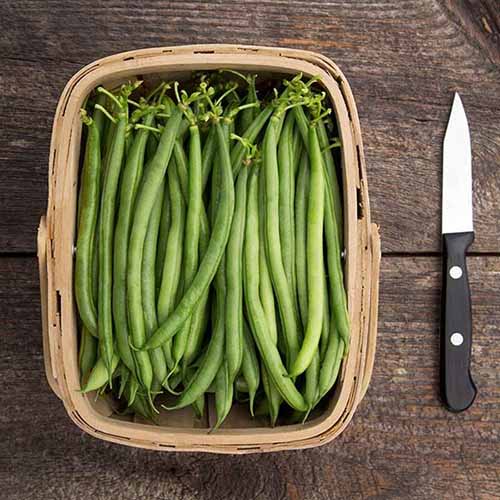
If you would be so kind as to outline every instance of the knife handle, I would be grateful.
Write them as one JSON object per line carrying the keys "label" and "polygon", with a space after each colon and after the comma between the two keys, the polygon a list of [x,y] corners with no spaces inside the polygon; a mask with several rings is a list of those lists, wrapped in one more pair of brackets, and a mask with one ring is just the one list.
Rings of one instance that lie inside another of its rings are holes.
{"label": "knife handle", "polygon": [[471,301],[466,262],[466,251],[475,238],[473,232],[443,234],[443,274],[441,334],[441,390],[443,401],[450,411],[459,412],[467,409],[474,401],[477,391],[470,372],[470,364],[472,340],[472,324]]}

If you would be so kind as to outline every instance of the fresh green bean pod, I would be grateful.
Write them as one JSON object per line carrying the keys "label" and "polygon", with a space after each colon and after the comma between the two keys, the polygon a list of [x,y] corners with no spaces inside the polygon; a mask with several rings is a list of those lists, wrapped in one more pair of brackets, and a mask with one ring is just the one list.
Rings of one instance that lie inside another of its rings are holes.
{"label": "fresh green bean pod", "polygon": [[[199,353],[201,348],[205,331],[207,327],[209,316],[209,309],[208,305],[210,288],[207,288],[193,312],[191,319],[190,329],[183,360],[183,369],[192,363]],[[204,207],[202,207],[202,213],[200,237],[200,247],[199,251],[202,259],[205,254],[208,246],[210,236],[208,232],[208,224]]]}
{"label": "fresh green bean pod", "polygon": [[263,362],[261,368],[262,380],[264,389],[267,399],[269,405],[268,408],[270,419],[271,426],[274,427],[276,424],[277,419],[279,414],[279,410],[282,402],[282,398],[273,381],[269,376],[266,369],[266,368]]}
{"label": "fresh green bean pod", "polygon": [[297,175],[298,169],[301,161],[303,149],[303,142],[299,127],[296,124],[294,127],[292,141],[292,165],[294,176],[295,178]]}
{"label": "fresh green bean pod", "polygon": [[330,309],[328,287],[327,280],[326,278],[327,274],[325,265],[324,263],[323,295],[324,299],[322,328],[320,342],[320,358],[323,359],[327,348],[329,339],[330,331]]}
{"label": "fresh green bean pod", "polygon": [[[184,257],[183,266],[185,274],[184,279],[184,290],[188,289],[197,271],[199,259],[200,221],[203,203],[202,192],[202,178],[201,140],[198,125],[190,125],[189,161],[189,191],[185,230],[184,241]],[[188,339],[191,328],[191,318],[188,318],[174,339],[173,344],[173,354],[175,366],[179,364],[185,352]]]}
{"label": "fresh green bean pod", "polygon": [[192,313],[196,305],[207,289],[213,278],[221,261],[229,235],[234,209],[234,189],[228,145],[228,138],[224,133],[221,124],[216,122],[218,142],[218,151],[220,160],[221,178],[222,179],[216,216],[207,250],[201,262],[197,272],[190,286],[186,291],[176,308],[168,318],[145,344],[144,348],[149,349],[159,346],[177,333],[186,320]]}
{"label": "fresh green bean pod", "polygon": [[[140,190],[137,197],[129,244],[127,282],[127,295],[129,311],[129,320],[133,343],[138,348],[142,348],[146,340],[144,320],[142,309],[141,271],[142,265],[144,245],[150,215],[159,189],[161,189],[160,183],[164,176],[169,162],[182,117],[181,111],[175,107],[161,135],[157,151],[143,177]],[[139,350],[135,354],[138,366],[138,371],[142,383],[149,391],[152,381],[152,369],[150,359],[147,352]],[[159,347],[162,342],[153,347]]]}
{"label": "fresh green bean pod", "polygon": [[215,403],[217,418],[216,423],[212,430],[213,431],[217,430],[222,424],[230,412],[233,398],[233,384],[230,379],[228,366],[227,362],[223,362],[219,368],[215,380]]}
{"label": "fresh green bean pod", "polygon": [[[141,279],[142,295],[142,299],[146,337],[148,337],[156,330],[158,323],[156,304],[156,296],[155,269],[158,239],[162,208],[165,189],[165,179],[163,178],[161,182],[151,214],[149,221],[144,243],[142,269]],[[160,384],[167,378],[167,365],[164,353],[161,346],[149,352],[155,381]]]}
{"label": "fresh green bean pod", "polygon": [[349,347],[349,318],[347,306],[347,299],[344,284],[342,265],[341,252],[339,245],[338,232],[334,206],[333,192],[330,182],[329,176],[325,174],[324,177],[326,186],[325,193],[325,235],[327,252],[326,257],[329,280],[330,312],[335,318],[336,327],[345,345],[345,351],[347,354]]}
{"label": "fresh green bean pod", "polygon": [[250,175],[247,199],[247,212],[245,232],[244,257],[244,283],[245,299],[252,333],[262,359],[271,378],[282,396],[292,408],[303,411],[307,408],[302,396],[295,386],[292,380],[288,375],[277,348],[269,334],[268,324],[262,306],[259,294],[259,241],[258,192],[257,187],[258,179],[257,175]]}
{"label": "fresh green bean pod", "polygon": [[243,377],[247,385],[247,391],[249,395],[249,407],[252,418],[254,415],[254,402],[256,394],[260,384],[260,374],[259,361],[257,356],[255,344],[249,327],[245,319],[243,319],[243,334],[244,346],[242,364],[241,370],[242,370]]}
{"label": "fresh green bean pod", "polygon": [[79,354],[79,362],[81,383],[83,385],[95,364],[97,357],[97,341],[84,326],[82,325]]}
{"label": "fresh green bean pod", "polygon": [[308,304],[307,291],[307,216],[309,185],[309,164],[307,151],[303,151],[301,160],[299,164],[297,176],[295,203],[295,261],[297,281],[297,291],[300,314],[304,329],[307,323],[307,304]]}
{"label": "fresh green bean pod", "polygon": [[319,377],[318,401],[324,397],[334,385],[339,373],[341,363],[345,350],[345,345],[343,339],[341,339],[336,331],[331,332],[328,348],[323,361],[321,365]]}
{"label": "fresh green bean pod", "polygon": [[169,167],[168,174],[168,185],[171,210],[171,223],[168,235],[160,289],[157,307],[159,324],[164,323],[175,306],[175,298],[179,287],[180,273],[182,262],[183,238],[185,223],[185,213],[186,211],[184,199],[182,195],[179,181],[178,170],[176,167],[176,160],[171,160],[174,164]]}
{"label": "fresh green bean pod", "polygon": [[120,384],[117,399],[121,399],[123,395],[129,379],[131,375],[131,373],[128,369],[124,363],[120,362],[117,368],[118,374],[118,376],[120,380]]}
{"label": "fresh green bean pod", "polygon": [[[147,159],[147,161],[151,160],[154,156],[158,147],[158,140],[154,134],[152,133],[151,133],[147,135],[146,150],[145,154]],[[155,127],[155,121],[154,119],[150,125],[151,126]]]}
{"label": "fresh green bean pod", "polygon": [[307,324],[304,339],[300,351],[291,367],[291,376],[297,376],[304,372],[311,363],[319,344],[322,329],[324,309],[324,274],[323,235],[324,221],[325,189],[323,162],[317,134],[316,127],[312,124],[309,129],[310,186],[308,199],[307,226],[307,276],[308,298]]}
{"label": "fresh green bean pod", "polygon": [[96,306],[94,301],[92,279],[92,264],[94,235],[98,217],[99,191],[101,170],[100,141],[98,128],[92,119],[82,112],[82,119],[88,128],[88,133],[86,145],[79,200],[79,209],[80,213],[78,227],[78,234],[76,246],[75,275],[75,296],[81,320],[87,331],[97,338],[97,317]]}
{"label": "fresh green bean pod", "polygon": [[[102,357],[98,359],[89,375],[86,383],[80,392],[87,393],[93,391],[99,390],[107,384],[109,380],[108,369]],[[111,371],[111,376],[115,371],[119,362],[119,358],[116,353],[112,356]]]}
{"label": "fresh green bean pod", "polygon": [[165,186],[163,198],[163,205],[161,211],[161,216],[158,240],[158,246],[155,265],[156,300],[158,299],[159,291],[162,279],[162,275],[165,258],[168,235],[170,227],[170,201],[168,187],[168,182],[165,182]]}
{"label": "fresh green bean pod", "polygon": [[202,190],[205,191],[206,186],[212,167],[217,147],[217,143],[216,130],[212,125],[209,129],[209,131],[203,147],[202,158]]}
{"label": "fresh green bean pod", "polygon": [[304,416],[303,421],[305,421],[309,415],[310,412],[316,404],[318,400],[319,390],[320,357],[319,353],[320,352],[316,351],[310,364],[305,372],[305,379],[304,398],[308,407],[308,409]]}
{"label": "fresh green bean pod", "polygon": [[[258,115],[258,109],[252,107],[244,109],[240,112],[239,128],[238,132],[240,135],[245,133],[248,129],[257,115]],[[259,102],[256,91],[256,79],[257,75],[248,75],[248,88],[246,97],[245,104],[254,104]]]}
{"label": "fresh green bean pod", "polygon": [[112,308],[113,268],[113,242],[115,229],[114,225],[116,212],[118,184],[122,167],[125,151],[125,138],[128,121],[127,108],[125,104],[118,112],[114,138],[109,151],[105,174],[101,200],[99,230],[99,258],[98,325],[100,354],[108,369],[109,380],[111,381],[114,348]]}
{"label": "fresh green bean pod", "polygon": [[[99,133],[99,136],[101,140],[101,148],[102,146],[102,142],[105,135],[105,130],[106,122],[108,121],[106,117],[102,111],[98,108],[94,109],[92,118],[93,118],[95,125]],[[102,94],[98,94],[95,103],[105,108],[107,99],[106,95]]]}
{"label": "fresh green bean pod", "polygon": [[[150,135],[149,130],[139,129],[136,135],[131,149],[126,161],[121,179],[119,206],[114,238],[113,261],[113,315],[118,353],[122,361],[132,373],[136,373],[135,363],[129,343],[129,333],[127,299],[127,262],[130,231],[133,214],[133,208],[138,186],[142,177],[146,144]],[[143,124],[149,127],[152,123],[154,118],[153,113],[149,113],[143,119]]]}
{"label": "fresh green bean pod", "polygon": [[269,333],[274,344],[278,344],[278,336],[275,300],[267,259],[265,219],[266,208],[265,205],[265,176],[261,174],[259,177],[259,195],[259,216],[260,220],[259,229],[259,293],[265,315],[268,320]]}
{"label": "fresh green bean pod", "polygon": [[279,179],[277,155],[277,146],[276,131],[279,126],[279,116],[273,115],[267,128],[264,140],[264,158],[263,173],[265,177],[266,217],[266,241],[270,274],[278,304],[283,328],[284,337],[286,341],[287,365],[292,366],[299,350],[299,333],[297,313],[295,309],[292,291],[287,279],[282,257],[279,223],[280,214],[279,207]]}
{"label": "fresh green bean pod", "polygon": [[331,149],[329,148],[330,144],[326,127],[323,121],[318,121],[318,137],[320,146],[323,152],[323,158],[325,169],[329,179],[329,184],[332,191],[334,206],[335,218],[337,222],[337,229],[339,241],[339,247],[343,248],[343,218],[342,199],[341,192],[337,176],[333,155]]}
{"label": "fresh green bean pod", "polygon": [[244,168],[240,172],[236,181],[236,201],[229,239],[227,244],[225,257],[226,275],[226,288],[227,286],[225,321],[226,340],[225,344],[228,375],[231,386],[240,369],[243,355],[243,301],[242,278],[242,259],[245,221],[248,168]]}
{"label": "fresh green bean pod", "polygon": [[[296,282],[295,259],[295,239],[294,228],[295,224],[294,209],[294,188],[295,181],[293,173],[292,154],[292,148],[294,117],[293,113],[287,112],[281,136],[278,145],[279,196],[279,228],[283,266],[291,291],[295,291],[297,287]],[[295,294],[291,294],[295,299]]]}
{"label": "fresh green bean pod", "polygon": [[220,367],[223,362],[224,352],[224,328],[225,292],[225,280],[223,267],[220,267],[215,278],[216,295],[215,318],[215,323],[212,336],[206,352],[195,374],[182,394],[174,406],[166,409],[179,409],[193,404],[203,393],[207,392],[210,386],[214,380]]}

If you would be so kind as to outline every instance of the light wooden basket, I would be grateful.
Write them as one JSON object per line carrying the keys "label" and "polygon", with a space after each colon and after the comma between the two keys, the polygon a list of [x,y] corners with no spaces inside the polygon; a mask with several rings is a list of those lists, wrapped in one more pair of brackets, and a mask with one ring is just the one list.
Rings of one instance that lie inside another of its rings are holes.
{"label": "light wooden basket", "polygon": [[[200,45],[137,50],[101,59],[80,70],[67,84],[60,98],[54,120],[49,165],[49,194],[47,214],[41,218],[38,235],[38,249],[42,310],[44,357],[47,378],[52,389],[63,402],[70,417],[81,429],[101,439],[137,447],[161,450],[248,453],[312,447],[331,441],[346,428],[366,391],[371,377],[376,343],[380,246],[377,226],[371,223],[362,140],[356,107],[348,82],[335,64],[322,55],[306,51],[248,46],[220,45]],[[77,321],[73,285],[73,258],[81,129],[79,110],[90,91],[100,84],[111,85],[135,76],[153,79],[158,76],[176,78],[193,70],[205,70],[229,68],[258,72],[318,76],[331,101],[338,125],[341,142],[341,164],[344,204],[346,254],[345,275],[351,330],[350,350],[343,362],[338,382],[325,410],[305,424],[269,427],[236,408],[232,411],[223,428],[213,433],[208,432],[214,417],[211,404],[205,422],[197,422],[189,409],[161,415],[160,425],[118,416],[113,411],[112,402],[81,394],[77,350]]]}

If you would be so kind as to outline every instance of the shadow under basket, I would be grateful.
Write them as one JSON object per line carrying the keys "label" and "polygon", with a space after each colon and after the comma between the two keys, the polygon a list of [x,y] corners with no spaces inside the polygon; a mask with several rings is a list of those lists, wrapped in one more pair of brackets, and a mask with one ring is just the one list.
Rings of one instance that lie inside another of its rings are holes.
{"label": "shadow under basket", "polygon": [[[84,431],[103,440],[149,449],[183,451],[201,451],[221,453],[249,453],[313,447],[331,441],[346,428],[366,391],[371,377],[376,341],[380,247],[378,227],[371,223],[362,140],[356,106],[349,86],[344,76],[333,62],[319,54],[298,50],[232,45],[200,45],[138,50],[101,59],[80,70],[67,84],[59,101],[54,121],[49,164],[49,194],[47,214],[41,218],[38,235],[38,249],[42,310],[44,356],[47,379],[54,393],[62,400],[71,419]],[[79,110],[88,94],[98,85],[111,86],[137,76],[149,83],[161,78],[183,78],[194,70],[206,70],[228,68],[270,75],[293,75],[301,72],[306,76],[317,76],[329,99],[334,112],[342,145],[339,158],[344,202],[345,260],[344,272],[351,329],[349,352],[343,361],[337,384],[325,402],[305,424],[283,425],[271,428],[265,420],[251,419],[246,407],[235,405],[222,428],[210,434],[214,419],[213,401],[208,400],[204,419],[198,421],[190,409],[161,413],[158,424],[116,413],[112,399],[96,399],[95,394],[81,395],[78,362],[77,312],[75,307],[73,275],[79,161],[82,129]]]}

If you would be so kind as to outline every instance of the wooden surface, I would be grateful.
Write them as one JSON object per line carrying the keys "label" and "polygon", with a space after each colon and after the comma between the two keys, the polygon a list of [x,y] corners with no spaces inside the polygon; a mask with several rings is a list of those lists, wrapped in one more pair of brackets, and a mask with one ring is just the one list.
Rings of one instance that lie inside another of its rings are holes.
{"label": "wooden surface", "polygon": [[[227,0],[178,2],[17,1],[2,6],[0,45],[1,130],[0,139],[0,402],[0,488],[5,499],[104,499],[111,498],[206,499],[455,498],[500,499],[500,349],[498,344],[500,315],[500,7],[498,0],[328,1],[305,2],[278,0],[231,2]],[[53,113],[62,87],[80,67],[100,57],[132,48],[206,42],[246,43],[287,46],[321,51],[339,64],[351,83],[358,106],[364,137],[373,219],[381,225],[383,252],[378,349],[372,384],[351,425],[337,441],[316,450],[239,457],[147,452],[99,442],[76,429],[45,382],[41,347],[39,298],[35,255],[36,227],[47,202],[47,159]],[[440,169],[441,143],[454,90],[461,92],[472,132],[476,243],[469,261],[474,313],[473,373],[479,389],[478,400],[468,412],[457,416],[444,411],[438,400],[438,331],[440,275]]]}

